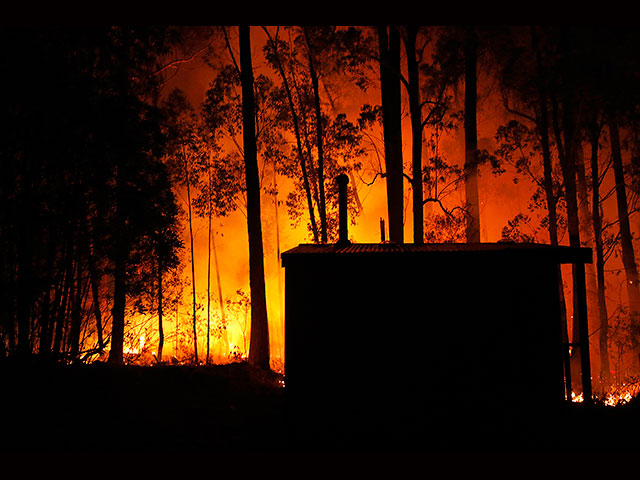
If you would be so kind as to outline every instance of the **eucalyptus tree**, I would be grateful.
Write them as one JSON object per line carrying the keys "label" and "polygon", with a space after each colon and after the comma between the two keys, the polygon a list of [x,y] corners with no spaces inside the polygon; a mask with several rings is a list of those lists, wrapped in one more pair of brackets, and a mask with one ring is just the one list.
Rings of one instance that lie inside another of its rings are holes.
{"label": "eucalyptus tree", "polygon": [[[214,219],[226,216],[236,209],[235,201],[242,191],[243,170],[237,156],[225,152],[219,144],[214,127],[213,131],[209,129],[212,125],[203,124],[204,133],[207,149],[207,154],[198,183],[198,194],[194,200],[195,214],[207,220],[207,317],[206,363],[210,362],[211,303],[211,255],[213,251],[220,314],[221,328],[225,331],[227,321],[226,319],[219,264],[215,238],[216,233],[212,226]],[[223,341],[227,335],[222,335]]]}
{"label": "eucalyptus tree", "polygon": [[[162,193],[152,182],[163,148],[159,111],[147,101],[157,87],[153,77],[159,55],[166,51],[170,43],[170,28],[99,27],[91,29],[73,28],[18,29],[3,32],[6,41],[17,41],[15,51],[3,53],[2,62],[18,67],[9,89],[18,95],[8,100],[6,112],[11,120],[1,147],[5,178],[0,189],[5,206],[14,212],[1,215],[3,251],[17,259],[2,255],[2,290],[17,298],[3,298],[10,307],[3,318],[10,348],[28,354],[37,345],[41,354],[73,355],[77,359],[87,354],[82,349],[85,330],[98,332],[98,351],[110,344],[110,361],[121,364],[126,305],[129,297],[136,294],[137,270],[145,254],[146,240],[154,229],[152,212],[161,201]],[[90,283],[95,327],[91,327],[84,299]],[[40,75],[33,71],[37,65],[51,73],[50,83],[34,85]],[[103,312],[111,298],[112,330],[105,333]],[[29,228],[42,234],[25,236],[28,218]],[[29,49],[29,55],[24,55],[23,47]],[[111,281],[100,281],[107,275]]]}
{"label": "eucalyptus tree", "polygon": [[194,363],[198,364],[197,313],[197,307],[194,238],[194,205],[195,193],[191,193],[197,186],[207,160],[207,145],[203,137],[197,114],[182,91],[174,90],[168,97],[163,106],[169,120],[167,129],[169,141],[165,163],[170,166],[176,184],[186,192],[186,207],[190,246],[191,266],[192,310],[192,324],[194,348]]}
{"label": "eucalyptus tree", "polygon": [[246,191],[247,199],[247,223],[249,243],[250,284],[251,306],[251,333],[249,355],[249,362],[254,365],[266,369],[270,369],[269,332],[265,288],[262,230],[261,220],[260,187],[257,155],[256,124],[256,108],[254,86],[254,79],[251,52],[250,26],[240,26],[239,31],[240,57],[240,75],[242,94],[242,117]]}
{"label": "eucalyptus tree", "polygon": [[[294,189],[289,195],[287,202],[289,213],[296,223],[305,216],[309,219],[308,227],[314,242],[327,242],[334,238],[337,211],[330,206],[336,203],[334,182],[326,181],[341,172],[352,174],[360,169],[362,151],[360,145],[361,137],[355,124],[350,121],[338,105],[340,93],[353,84],[358,88],[366,88],[368,68],[367,60],[371,58],[371,38],[365,34],[364,30],[352,27],[342,29],[334,26],[317,27],[290,27],[281,31],[278,27],[275,32],[265,28],[268,40],[264,48],[265,57],[279,80],[279,117],[295,141],[291,154],[283,157],[282,172],[294,181]],[[349,201],[357,206],[359,200],[353,184]],[[357,214],[360,208],[354,208],[352,213]],[[345,73],[350,82],[345,82]]]}
{"label": "eucalyptus tree", "polygon": [[[426,204],[433,203],[440,206],[444,215],[444,222],[456,222],[453,212],[458,207],[446,207],[442,200],[447,188],[440,190],[437,182],[439,169],[441,175],[448,175],[454,172],[436,149],[442,132],[453,129],[457,117],[452,107],[452,90],[459,75],[460,68],[455,51],[457,46],[446,28],[407,26],[378,27],[380,74],[382,101],[381,107],[363,106],[361,120],[363,128],[371,128],[377,120],[382,124],[384,136],[385,168],[384,176],[387,177],[388,205],[390,221],[394,216],[396,225],[402,221],[403,188],[396,176],[407,178],[412,190],[413,237],[414,243],[423,243],[425,239],[425,223],[424,208]],[[396,82],[405,87],[411,128],[411,165],[405,170],[402,165],[401,112],[403,107],[401,92],[396,90]],[[402,42],[406,56],[406,73],[402,71],[399,56]],[[400,226],[391,226],[397,238],[401,238]],[[424,151],[430,149],[432,153],[425,163]],[[429,241],[435,240],[430,231]],[[450,185],[457,185],[455,178]]]}
{"label": "eucalyptus tree", "polygon": [[387,212],[389,224],[389,240],[398,243],[404,243],[404,215],[402,134],[402,104],[400,76],[401,72],[401,48],[400,33],[396,27],[378,26],[377,31],[378,38],[382,120],[382,124],[384,139],[384,154],[387,200]]}

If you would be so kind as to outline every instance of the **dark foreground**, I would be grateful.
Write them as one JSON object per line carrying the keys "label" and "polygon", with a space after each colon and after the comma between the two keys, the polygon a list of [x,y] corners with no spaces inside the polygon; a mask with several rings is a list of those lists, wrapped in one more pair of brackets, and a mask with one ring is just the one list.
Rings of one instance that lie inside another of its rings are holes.
{"label": "dark foreground", "polygon": [[[486,408],[466,414],[444,406],[430,417],[427,430],[410,425],[393,425],[386,431],[371,429],[358,432],[340,432],[333,426],[324,430],[315,421],[315,431],[309,434],[305,424],[290,425],[285,391],[279,375],[254,369],[245,364],[205,367],[171,366],[139,367],[112,367],[102,364],[72,366],[50,365],[19,366],[0,364],[1,418],[0,448],[3,454],[86,452],[154,453],[237,452],[276,453],[326,451],[349,452],[502,452],[599,452],[640,451],[640,403],[637,399],[622,407],[566,405],[554,411],[520,412],[516,409]],[[309,419],[319,418],[317,412],[309,411]]]}

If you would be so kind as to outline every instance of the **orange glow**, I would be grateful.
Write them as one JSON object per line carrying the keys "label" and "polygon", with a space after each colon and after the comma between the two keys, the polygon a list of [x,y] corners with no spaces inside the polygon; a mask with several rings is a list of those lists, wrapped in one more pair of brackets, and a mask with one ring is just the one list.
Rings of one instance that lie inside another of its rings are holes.
{"label": "orange glow", "polygon": [[[237,291],[249,294],[248,245],[245,213],[240,209],[226,217],[212,219],[225,309],[226,329],[222,324],[213,259],[211,266],[211,311],[210,360],[214,363],[225,363],[247,359],[250,334],[250,307],[243,309]],[[285,201],[291,185],[284,177],[278,176],[278,216],[276,221],[274,196],[263,192],[261,199],[266,290],[270,335],[271,365],[274,370],[283,372],[285,363],[284,340],[284,273],[277,254],[311,240],[303,222],[293,228],[287,215]],[[527,212],[537,186],[528,178],[511,171],[500,177],[493,176],[490,166],[481,166],[480,171],[480,192],[481,242],[500,241],[503,227],[519,213],[531,214],[533,227],[528,231],[539,243],[548,243],[548,232],[539,225],[545,211]],[[355,225],[349,224],[349,233],[353,242],[374,243],[380,240],[380,217],[388,227],[385,180],[379,176],[381,165],[378,152],[383,151],[381,131],[373,131],[367,138],[369,154],[361,159],[363,167],[355,176],[349,187],[356,187],[362,207]],[[185,227],[183,240],[186,247],[181,302],[176,306],[165,309],[163,361],[183,363],[192,361],[193,341],[188,228]],[[208,232],[206,219],[194,217],[195,270],[198,305],[197,311],[198,353],[200,363],[206,361]],[[511,118],[505,111],[502,99],[495,90],[490,94],[494,79],[482,73],[479,77],[479,89],[483,97],[478,106],[478,147],[492,152],[496,146],[495,136],[497,127]],[[158,350],[158,333],[157,316],[132,314],[127,318],[125,353],[129,354],[128,361],[153,363]],[[207,87],[215,73],[199,56],[186,65],[175,65],[175,73],[166,84],[165,93],[176,87],[182,88],[196,109],[204,100]],[[380,89],[374,86],[364,93],[353,86],[342,85],[343,90],[331,106],[323,105],[329,111],[345,113],[350,121],[356,121],[362,104],[380,104]],[[464,130],[460,129],[442,133],[437,151],[452,164],[460,166],[464,163]],[[598,313],[589,305],[592,371],[599,372],[599,347],[596,333],[599,328]],[[411,188],[405,181],[404,196],[405,210],[405,242],[413,242],[412,231]],[[567,328],[570,342],[573,332],[571,319],[572,291],[569,268],[563,266],[568,322]],[[411,121],[406,115],[403,125],[403,152],[406,168],[411,162]],[[607,291],[609,299],[621,298],[619,305],[626,301],[624,288],[608,280]],[[444,201],[447,209],[464,203],[464,188],[458,188]],[[612,344],[610,354],[612,363],[621,364],[617,372],[617,381],[624,381],[626,351],[616,361]],[[264,38],[261,29],[253,28],[254,52],[259,52]],[[256,74],[273,75],[262,60],[256,57],[255,66]],[[613,255],[606,265],[609,270],[621,270],[620,259]],[[615,205],[610,198],[603,207],[609,218],[615,218]],[[424,210],[426,220],[430,214],[439,213],[437,204],[426,203]],[[628,397],[611,395],[607,402],[619,403]],[[603,180],[603,192],[612,186],[612,179],[608,177]],[[569,244],[566,232],[560,231],[560,244]],[[424,163],[434,153],[425,144]],[[186,196],[177,191],[178,198],[185,208]],[[611,304],[609,312],[615,312],[617,305]],[[636,395],[638,390],[631,390],[630,396]],[[573,401],[582,401],[578,395]]]}
{"label": "orange glow", "polygon": [[146,337],[145,337],[144,332],[139,338],[137,344],[132,345],[130,344],[125,344],[123,348],[123,353],[129,355],[135,355],[140,354],[143,350],[145,345],[145,341]]}
{"label": "orange glow", "polygon": [[[631,401],[632,399],[640,394],[640,383],[633,383],[629,384],[623,384],[619,386],[615,386],[611,387],[610,391],[601,395],[596,395],[596,399],[607,406],[612,406],[623,405]],[[575,392],[572,392],[572,403],[584,403],[584,397],[583,393],[576,394]]]}
{"label": "orange glow", "polygon": [[632,384],[624,384],[619,387],[615,387],[605,396],[603,400],[606,405],[611,406],[622,405],[627,403],[640,394],[640,383],[636,383]]}

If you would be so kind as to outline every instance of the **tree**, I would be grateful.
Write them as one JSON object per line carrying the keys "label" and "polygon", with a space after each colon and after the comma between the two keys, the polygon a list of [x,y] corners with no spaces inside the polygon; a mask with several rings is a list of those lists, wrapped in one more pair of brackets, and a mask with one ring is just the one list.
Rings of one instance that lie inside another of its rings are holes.
{"label": "tree", "polygon": [[198,185],[208,154],[208,149],[199,125],[197,116],[193,109],[186,99],[184,93],[175,89],[168,97],[163,106],[168,115],[168,134],[169,140],[166,162],[173,173],[174,181],[186,190],[186,206],[189,235],[191,263],[192,309],[192,327],[194,343],[194,363],[198,364],[197,331],[197,310],[195,264],[193,220],[194,214],[194,196],[191,190]]}
{"label": "tree", "polygon": [[324,168],[323,135],[323,125],[324,121],[321,109],[319,87],[319,78],[316,63],[314,48],[307,27],[303,27],[303,33],[308,52],[309,73],[311,80],[313,95],[314,110],[316,121],[316,138],[318,166],[317,173],[319,194],[320,241],[326,244],[328,239],[327,230],[327,222]]}
{"label": "tree", "polygon": [[472,26],[465,30],[464,54],[465,62],[465,109],[464,120],[465,142],[465,186],[467,215],[466,236],[468,243],[480,243],[480,224],[478,182],[477,126],[477,34]]}
{"label": "tree", "polygon": [[[310,226],[314,241],[316,243],[320,241],[320,234],[317,226],[315,210],[313,202],[312,185],[309,169],[313,170],[312,160],[310,157],[310,148],[305,152],[303,147],[304,139],[304,119],[301,119],[297,109],[294,94],[296,93],[290,83],[284,64],[283,57],[280,52],[285,46],[276,35],[275,39],[270,35],[269,31],[265,29],[269,40],[265,47],[265,55],[267,59],[277,70],[279,74],[286,94],[287,104],[289,108],[291,121],[296,141],[296,152],[299,163],[302,176],[302,185],[304,189],[307,207],[309,214]],[[292,67],[293,84],[296,85],[294,69]],[[291,53],[287,57],[292,58]]]}
{"label": "tree", "polygon": [[[221,281],[215,241],[215,232],[212,226],[213,219],[226,216],[236,208],[235,200],[242,190],[242,165],[236,161],[233,155],[226,155],[217,143],[217,128],[212,124],[206,124],[202,127],[206,130],[206,148],[208,153],[198,186],[199,194],[194,200],[195,212],[199,217],[207,219],[208,245],[207,272],[207,345],[206,363],[209,363],[210,344],[211,302],[211,285],[210,281],[211,269],[211,253],[213,252],[215,272],[218,289],[218,300],[222,324],[226,323]],[[208,105],[209,113],[212,106]]]}
{"label": "tree", "polygon": [[[265,57],[281,82],[278,91],[273,92],[273,104],[280,122],[274,126],[284,138],[290,133],[295,140],[292,155],[283,150],[282,160],[279,164],[280,172],[294,181],[294,188],[286,200],[289,213],[295,224],[305,217],[309,220],[308,227],[314,242],[331,241],[335,236],[331,226],[336,224],[337,210],[330,206],[335,203],[335,191],[333,183],[325,180],[345,171],[352,175],[360,169],[360,161],[352,153],[359,149],[360,135],[356,134],[355,127],[338,108],[331,93],[333,89],[345,88],[344,83],[338,87],[332,80],[337,77],[342,80],[346,72],[361,89],[362,72],[368,41],[362,38],[360,30],[352,27],[344,29],[331,26],[321,27],[289,27],[286,31],[289,35],[289,43],[280,39],[280,28],[274,33],[265,28],[268,40],[264,48]],[[343,152],[343,159],[336,156],[335,145],[340,145]],[[334,115],[328,115],[323,108],[328,102]],[[352,195],[350,202],[358,202],[357,196]],[[357,215],[361,208],[351,210]]]}
{"label": "tree", "polygon": [[[640,329],[640,289],[638,273],[630,226],[625,177],[623,168],[619,132],[615,113],[608,117],[609,134],[611,143],[612,163],[615,177],[616,195],[620,233],[620,239],[622,255],[622,259],[627,281],[625,282],[628,296],[632,329]],[[632,343],[634,350],[634,354],[640,362],[640,342],[635,334]]]}
{"label": "tree", "polygon": [[260,187],[258,171],[256,139],[254,85],[251,57],[250,26],[240,26],[240,66],[242,93],[243,144],[244,148],[246,190],[247,198],[247,220],[249,243],[250,283],[251,305],[251,335],[249,355],[249,363],[262,368],[269,369],[269,334],[266,303],[264,273],[261,217],[260,202]]}
{"label": "tree", "polygon": [[602,388],[606,391],[611,382],[609,354],[609,323],[606,299],[605,264],[602,231],[602,222],[600,190],[601,178],[599,164],[599,142],[601,127],[595,118],[589,136],[591,147],[591,176],[592,198],[592,219],[594,238],[596,271],[597,279],[597,292],[599,323],[600,377],[602,384]]}
{"label": "tree", "polygon": [[412,132],[412,188],[413,192],[412,199],[413,221],[413,240],[416,245],[424,243],[423,186],[422,159],[422,141],[423,131],[422,108],[420,96],[420,82],[416,46],[418,31],[417,26],[407,26],[405,34],[405,44],[407,56],[407,63],[408,77],[405,82],[408,93]]}
{"label": "tree", "polygon": [[378,26],[380,82],[381,90],[382,123],[384,138],[384,150],[387,202],[387,211],[389,223],[389,238],[391,242],[404,243],[403,214],[403,167],[402,144],[402,115],[400,69],[400,36],[397,28],[384,26]]}
{"label": "tree", "polygon": [[[5,96],[7,128],[0,149],[5,174],[0,189],[3,205],[12,211],[1,216],[2,257],[0,279],[8,308],[2,316],[2,344],[7,336],[10,350],[25,356],[36,350],[44,358],[52,356],[78,361],[104,349],[111,343],[111,357],[116,364],[122,361],[122,345],[127,297],[136,296],[141,280],[135,273],[148,257],[145,243],[152,229],[150,214],[160,192],[146,181],[161,154],[163,139],[160,133],[158,111],[146,101],[157,86],[151,75],[158,57],[169,46],[169,29],[103,27],[90,29],[72,28],[18,29],[2,32],[3,41],[16,42],[31,51],[27,59],[21,49],[3,53],[1,62],[19,69],[6,86],[15,98]],[[104,312],[110,307],[114,315],[111,331],[104,331]],[[45,85],[37,81],[40,66],[50,72],[52,80]],[[132,202],[138,202],[135,212],[128,209]],[[97,337],[95,348],[89,342]]]}

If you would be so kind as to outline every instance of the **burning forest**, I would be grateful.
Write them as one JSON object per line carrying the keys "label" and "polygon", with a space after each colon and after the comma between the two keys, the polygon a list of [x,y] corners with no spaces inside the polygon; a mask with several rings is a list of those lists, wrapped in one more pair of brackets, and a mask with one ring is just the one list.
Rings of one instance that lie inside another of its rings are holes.
{"label": "burning forest", "polygon": [[[511,420],[517,388],[528,398],[515,402],[524,410],[561,408],[560,423],[584,408],[597,410],[599,426],[627,411],[637,424],[640,386],[640,288],[638,270],[640,187],[640,32],[632,28],[537,26],[322,26],[98,27],[1,28],[3,51],[3,132],[0,150],[0,381],[6,384],[3,416],[23,403],[36,409],[37,383],[63,396],[81,395],[73,380],[81,379],[92,396],[104,393],[96,382],[106,382],[151,401],[164,380],[195,402],[212,402],[216,406],[197,411],[212,431],[223,426],[236,447],[242,440],[233,427],[261,419],[250,430],[258,443],[286,423],[287,398],[297,415],[361,433],[353,443],[377,428],[416,440],[424,430],[446,431],[452,446],[461,428],[492,429],[496,438],[519,429]],[[220,384],[255,396],[258,408],[236,393],[214,398],[187,388],[184,378],[195,379],[220,394]],[[505,428],[474,422],[478,408],[504,420]],[[111,395],[110,421],[118,423],[125,398]],[[184,418],[170,420],[173,436],[185,435]],[[143,416],[152,424],[165,413],[150,409]],[[196,446],[204,447],[211,438],[200,431]],[[395,381],[397,389],[380,391],[382,383]],[[473,392],[463,399],[455,393],[460,387]],[[237,415],[240,403],[252,413]],[[57,399],[60,409],[74,403]]]}

